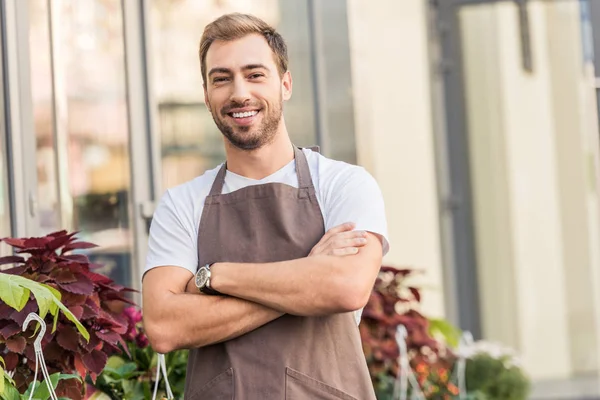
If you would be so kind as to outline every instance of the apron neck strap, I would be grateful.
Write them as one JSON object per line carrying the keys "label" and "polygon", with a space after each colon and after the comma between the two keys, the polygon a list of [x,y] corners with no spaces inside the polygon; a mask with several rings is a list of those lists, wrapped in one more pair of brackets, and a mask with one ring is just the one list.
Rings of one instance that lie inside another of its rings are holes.
{"label": "apron neck strap", "polygon": [[313,184],[307,159],[305,155],[301,149],[294,145],[295,165],[298,181],[298,187],[301,189],[312,188]]}
{"label": "apron neck strap", "polygon": [[[313,184],[307,159],[302,150],[296,146],[293,146],[294,150],[295,165],[298,182],[298,187],[302,189],[308,188],[312,188]],[[213,196],[222,194],[227,168],[227,163],[225,162],[218,172],[210,191],[209,196]]]}

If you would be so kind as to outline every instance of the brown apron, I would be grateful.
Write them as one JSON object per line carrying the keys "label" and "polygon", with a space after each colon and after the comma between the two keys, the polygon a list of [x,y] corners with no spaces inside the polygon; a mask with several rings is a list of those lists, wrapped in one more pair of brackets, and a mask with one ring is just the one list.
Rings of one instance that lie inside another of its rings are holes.
{"label": "brown apron", "polygon": [[[319,400],[374,400],[375,398],[360,340],[359,331],[352,312],[321,317],[300,317],[286,314],[279,318],[233,340],[190,350],[186,377],[185,400]],[[216,262],[265,263],[295,259],[305,257],[324,234],[324,223],[313,185],[306,157],[300,149],[294,147],[299,189],[279,182],[246,187],[228,194],[221,194],[226,171],[226,163],[220,170],[206,199],[200,223],[198,242],[199,265]]]}

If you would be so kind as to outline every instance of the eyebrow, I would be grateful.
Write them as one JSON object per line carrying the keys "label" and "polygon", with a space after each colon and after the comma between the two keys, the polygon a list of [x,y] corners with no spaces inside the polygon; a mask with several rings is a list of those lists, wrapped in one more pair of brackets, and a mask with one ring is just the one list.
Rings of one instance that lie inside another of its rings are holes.
{"label": "eyebrow", "polygon": [[[222,67],[215,67],[210,70],[208,74],[209,77],[214,74],[217,73],[231,74],[231,69]],[[258,63],[259,64],[249,64],[242,67],[242,70],[246,71],[251,70],[260,69],[269,70],[269,68],[262,64]]]}

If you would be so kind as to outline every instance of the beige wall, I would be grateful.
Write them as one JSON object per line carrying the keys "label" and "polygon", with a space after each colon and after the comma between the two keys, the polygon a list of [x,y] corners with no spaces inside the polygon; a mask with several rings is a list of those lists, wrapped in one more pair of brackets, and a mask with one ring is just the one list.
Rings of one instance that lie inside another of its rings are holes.
{"label": "beige wall", "polygon": [[348,0],[348,13],[357,143],[358,162],[369,170],[380,184],[386,204],[390,238],[392,243],[391,251],[384,261],[389,265],[408,266],[425,269],[425,274],[421,282],[426,288],[424,294],[424,309],[429,315],[440,316],[444,314],[441,268],[441,255],[432,122],[426,16],[426,2],[421,0],[378,0],[377,6],[363,0]]}
{"label": "beige wall", "polygon": [[598,370],[597,323],[598,230],[596,180],[589,172],[597,170],[596,139],[590,146],[590,136],[597,137],[596,118],[591,88],[582,61],[578,4],[574,2],[545,3],[531,2],[530,15],[534,69],[532,73],[523,71],[518,22],[514,4],[508,3],[465,8],[461,13],[467,96],[467,111],[470,140],[482,316],[485,336],[513,346],[521,352],[525,367],[534,378],[555,378]]}

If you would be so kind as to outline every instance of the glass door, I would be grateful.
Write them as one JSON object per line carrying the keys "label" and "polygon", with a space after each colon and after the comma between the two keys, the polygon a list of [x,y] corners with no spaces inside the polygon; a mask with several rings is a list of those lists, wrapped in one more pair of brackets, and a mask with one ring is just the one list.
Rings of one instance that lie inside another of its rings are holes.
{"label": "glass door", "polygon": [[[77,236],[100,246],[87,252],[92,261],[103,264],[101,271],[122,284],[138,286],[138,273],[141,260],[135,245],[136,239],[144,244],[144,236],[138,236],[135,228],[139,214],[133,198],[133,163],[130,100],[143,101],[130,93],[126,57],[126,49],[124,7],[121,0],[29,0],[31,77],[35,133],[40,225],[43,234],[62,229],[79,232]],[[146,184],[150,179],[150,171],[147,167],[144,174],[135,175],[136,181]],[[150,135],[145,129],[135,135]]]}

